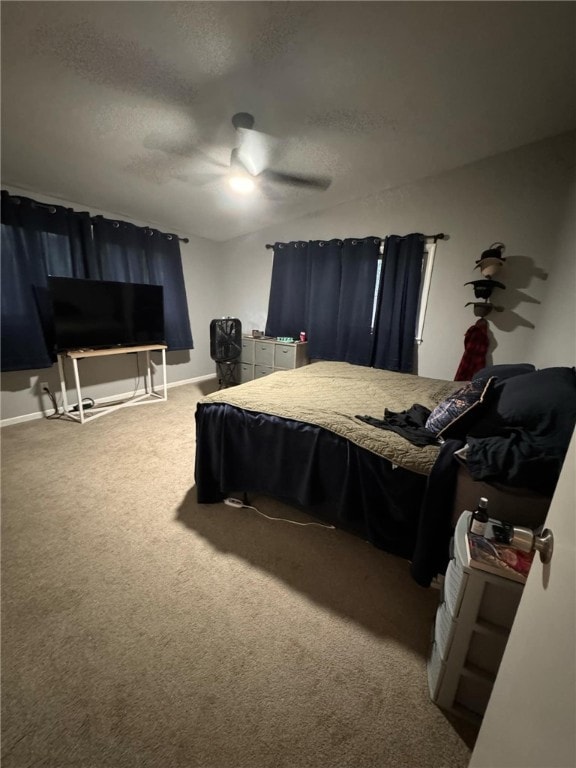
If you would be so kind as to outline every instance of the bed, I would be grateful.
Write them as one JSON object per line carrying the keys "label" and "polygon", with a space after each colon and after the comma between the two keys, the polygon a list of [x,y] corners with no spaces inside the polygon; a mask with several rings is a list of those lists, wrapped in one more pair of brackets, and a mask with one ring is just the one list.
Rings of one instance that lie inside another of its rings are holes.
{"label": "bed", "polygon": [[461,386],[461,382],[446,381],[335,362],[316,362],[301,368],[274,373],[264,378],[219,391],[201,399],[196,410],[197,446],[195,471],[198,502],[215,503],[232,494],[242,492],[270,496],[307,511],[315,517],[361,536],[376,546],[406,558],[412,554],[426,482],[440,450],[439,445],[416,446],[398,434],[361,421],[358,416],[382,417],[386,409],[399,413],[418,403],[431,410]]}
{"label": "bed", "polygon": [[[576,419],[576,376],[573,368],[553,368],[536,371],[533,365],[493,366],[478,373],[470,383],[447,381],[336,362],[317,362],[204,396],[196,408],[196,454],[195,475],[198,503],[213,504],[231,495],[250,494],[269,496],[305,511],[316,518],[361,537],[385,551],[412,560],[412,576],[425,587],[447,562],[449,537],[454,523],[454,496],[462,503],[463,471],[476,492],[488,483],[494,497],[507,497],[507,486],[512,486],[513,508],[523,496],[540,498],[538,516],[542,523]],[[416,406],[427,417],[423,433],[433,434],[427,445],[416,445],[418,435],[398,429],[394,418],[412,414]]]}

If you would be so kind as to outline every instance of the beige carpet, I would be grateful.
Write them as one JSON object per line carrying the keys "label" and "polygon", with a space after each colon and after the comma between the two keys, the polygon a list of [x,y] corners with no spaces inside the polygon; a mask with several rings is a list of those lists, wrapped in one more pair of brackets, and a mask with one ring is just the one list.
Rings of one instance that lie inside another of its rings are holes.
{"label": "beige carpet", "polygon": [[[408,564],[342,532],[269,521],[251,511],[196,503],[194,484],[194,411],[200,388],[189,385],[170,390],[168,403],[121,410],[84,426],[62,420],[30,422],[2,429],[2,541],[3,552],[2,699],[2,768],[446,768],[467,766],[474,733],[468,725],[450,720],[429,701],[425,665],[438,592],[420,589],[409,577]],[[265,513],[308,520],[303,514],[263,497],[251,501]]]}

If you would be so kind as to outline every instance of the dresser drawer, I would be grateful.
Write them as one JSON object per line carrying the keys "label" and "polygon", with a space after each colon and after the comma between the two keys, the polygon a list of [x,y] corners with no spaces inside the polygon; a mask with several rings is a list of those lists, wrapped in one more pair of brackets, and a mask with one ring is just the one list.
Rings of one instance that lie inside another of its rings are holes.
{"label": "dresser drawer", "polygon": [[468,576],[457,559],[453,558],[449,563],[446,573],[444,583],[444,588],[445,602],[447,603],[449,612],[456,618],[459,613],[461,601]]}
{"label": "dresser drawer", "polygon": [[272,366],[258,365],[257,363],[254,367],[254,379],[258,379],[273,373],[274,369]]}
{"label": "dresser drawer", "polygon": [[427,665],[428,684],[431,698],[436,700],[441,687],[445,666],[435,643],[433,644],[431,653]]}
{"label": "dresser drawer", "polygon": [[435,645],[442,659],[445,660],[448,655],[454,631],[454,622],[446,603],[439,606],[436,616],[434,636]]}
{"label": "dresser drawer", "polygon": [[288,344],[276,344],[274,351],[274,368],[281,368],[290,369],[295,367],[296,357],[296,346]]}
{"label": "dresser drawer", "polygon": [[253,364],[254,363],[255,343],[254,339],[243,338],[241,344],[241,356],[240,358],[241,362]]}
{"label": "dresser drawer", "polygon": [[241,362],[239,366],[239,382],[243,383],[254,380],[254,365],[247,363]]}
{"label": "dresser drawer", "polygon": [[274,343],[257,342],[256,340],[254,348],[254,363],[260,365],[273,367],[274,363]]}

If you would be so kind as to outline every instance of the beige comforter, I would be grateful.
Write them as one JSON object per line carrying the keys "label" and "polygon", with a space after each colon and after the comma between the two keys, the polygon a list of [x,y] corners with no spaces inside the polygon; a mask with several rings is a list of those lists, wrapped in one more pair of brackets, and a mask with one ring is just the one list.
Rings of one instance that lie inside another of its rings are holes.
{"label": "beige comforter", "polygon": [[372,452],[388,459],[393,463],[420,474],[429,474],[440,449],[435,446],[418,447],[395,433],[365,423],[354,417],[368,415],[382,420],[385,408],[395,412],[404,411],[417,403],[432,409],[449,395],[461,386],[461,382],[440,380],[337,362],[318,362],[293,370],[277,372],[260,379],[216,392],[201,399],[199,403],[224,403],[253,412],[260,412],[315,425],[331,431]]}

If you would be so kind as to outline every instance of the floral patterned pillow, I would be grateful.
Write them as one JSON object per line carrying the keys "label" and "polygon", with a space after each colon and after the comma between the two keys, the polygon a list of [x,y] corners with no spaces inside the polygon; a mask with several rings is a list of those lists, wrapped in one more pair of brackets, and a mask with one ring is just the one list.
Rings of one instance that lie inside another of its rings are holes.
{"label": "floral patterned pillow", "polygon": [[426,422],[426,428],[439,437],[448,438],[464,437],[467,430],[479,414],[475,412],[480,408],[496,377],[480,378],[469,382],[438,405],[432,412]]}

